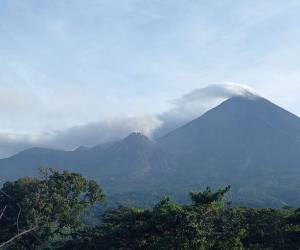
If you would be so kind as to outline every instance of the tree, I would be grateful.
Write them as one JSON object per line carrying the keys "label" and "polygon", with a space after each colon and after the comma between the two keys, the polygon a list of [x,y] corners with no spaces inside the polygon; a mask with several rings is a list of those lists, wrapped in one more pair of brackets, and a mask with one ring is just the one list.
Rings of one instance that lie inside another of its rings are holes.
{"label": "tree", "polygon": [[219,208],[224,206],[224,200],[225,194],[229,191],[231,187],[229,186],[224,187],[226,188],[220,188],[217,192],[213,192],[208,186],[205,191],[199,192],[192,192],[190,193],[190,197],[194,204],[194,205],[203,206],[208,208],[212,208],[214,206],[215,208]]}
{"label": "tree", "polygon": [[80,217],[83,212],[90,206],[96,203],[103,201],[104,195],[100,187],[93,181],[87,180],[79,174],[71,173],[67,171],[61,172],[51,169],[43,172],[42,178],[23,178],[13,182],[6,182],[1,189],[0,196],[0,204],[6,207],[1,219],[0,238],[0,242],[4,242],[19,233],[30,229],[34,229],[20,239],[13,242],[19,244],[19,248],[26,247],[34,248],[46,243],[45,241],[68,234],[81,226]]}
{"label": "tree", "polygon": [[144,209],[121,207],[114,209],[108,211],[104,214],[102,224],[95,228],[87,229],[77,232],[73,240],[69,241],[62,249],[79,249],[84,246],[87,249],[145,249],[154,250],[158,249],[167,250],[180,249],[184,250],[195,249],[224,249],[223,246],[228,247],[225,249],[241,249],[241,243],[240,238],[243,232],[238,214],[233,211],[222,210],[220,206],[215,204],[220,204],[229,188],[225,188],[213,193],[209,188],[203,192],[193,193],[192,198],[194,202],[192,205],[182,205],[174,203],[168,198],[163,198],[153,209]]}

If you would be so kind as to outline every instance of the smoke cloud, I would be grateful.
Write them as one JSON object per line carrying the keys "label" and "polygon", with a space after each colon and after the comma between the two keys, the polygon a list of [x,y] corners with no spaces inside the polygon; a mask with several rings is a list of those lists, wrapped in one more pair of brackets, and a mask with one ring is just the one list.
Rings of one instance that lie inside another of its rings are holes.
{"label": "smoke cloud", "polygon": [[253,91],[247,87],[239,84],[228,83],[226,84],[214,84],[203,88],[195,89],[179,98],[172,101],[172,108],[166,112],[153,116],[131,117],[125,117],[86,124],[52,132],[48,132],[32,135],[24,135],[8,133],[4,133],[0,134],[0,157],[6,157],[22,150],[32,147],[45,147],[59,149],[72,150],[79,146],[91,146],[123,138],[132,132],[140,132],[150,137],[155,138],[159,137],[184,124],[198,117],[210,109],[216,106],[227,99],[236,96],[251,96],[255,95]]}
{"label": "smoke cloud", "polygon": [[242,96],[249,97],[255,95],[255,92],[248,87],[240,84],[232,83],[227,83],[225,84],[214,84],[203,88],[195,89],[192,91],[173,101],[172,100],[173,108],[168,111],[161,114],[157,117],[161,120],[162,124],[154,133],[153,137],[159,137],[184,124],[200,116],[212,108],[218,105],[227,99],[236,96]]}

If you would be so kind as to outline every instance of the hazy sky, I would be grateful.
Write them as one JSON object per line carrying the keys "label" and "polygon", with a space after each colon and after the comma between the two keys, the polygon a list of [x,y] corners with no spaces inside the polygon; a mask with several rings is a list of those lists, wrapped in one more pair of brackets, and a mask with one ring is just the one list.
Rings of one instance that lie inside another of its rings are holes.
{"label": "hazy sky", "polygon": [[[300,1],[264,0],[234,1],[222,0],[79,0],[0,0],[0,156],[8,155],[31,145],[39,145],[63,148],[72,148],[81,144],[90,145],[123,135],[132,130],[141,130],[147,134],[164,123],[163,114],[181,115],[173,110],[191,95],[186,95],[211,84],[238,83],[232,86],[240,88],[239,84],[247,85],[255,91],[300,116]],[[196,105],[187,105],[194,110],[185,110],[187,114],[201,114],[207,105],[215,102],[201,96]],[[228,89],[228,85],[216,85],[220,88]]]}

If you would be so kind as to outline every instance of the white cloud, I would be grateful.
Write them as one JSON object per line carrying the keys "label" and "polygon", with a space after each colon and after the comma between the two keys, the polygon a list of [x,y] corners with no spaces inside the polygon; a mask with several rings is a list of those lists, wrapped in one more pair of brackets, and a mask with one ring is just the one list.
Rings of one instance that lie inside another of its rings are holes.
{"label": "white cloud", "polygon": [[150,136],[155,129],[160,126],[161,122],[157,118],[149,116],[145,116],[141,117],[126,117],[91,123],[79,126],[75,126],[67,129],[55,132],[52,137],[45,142],[45,143],[53,146],[54,147],[66,148],[71,149],[78,146],[82,145],[87,146],[93,146],[102,143],[126,137],[129,133],[134,132],[140,132],[146,135]]}
{"label": "white cloud", "polygon": [[0,154],[4,157],[12,154],[24,149],[35,146],[71,150],[79,146],[92,146],[125,137],[132,132],[141,132],[150,137],[156,137],[162,135],[179,126],[194,119],[226,99],[235,96],[242,96],[249,95],[255,92],[248,87],[243,85],[232,83],[214,84],[203,88],[195,89],[179,98],[172,101],[172,108],[169,110],[158,115],[146,116],[124,117],[114,118],[82,125],[75,126],[65,129],[54,131],[50,131],[33,135],[27,134],[4,133],[0,134]]}
{"label": "white cloud", "polygon": [[18,152],[31,147],[38,146],[40,143],[42,138],[38,135],[27,135],[8,133],[0,133],[0,157],[6,157],[14,154]]}
{"label": "white cloud", "polygon": [[223,84],[213,84],[206,87],[202,88],[195,89],[186,94],[179,98],[172,101],[173,106],[170,110],[163,113],[159,115],[159,119],[162,121],[162,125],[155,131],[154,136],[157,137],[162,135],[198,117],[210,109],[216,106],[225,100],[234,96],[247,96],[255,94],[256,95],[255,91],[247,86],[235,83],[227,83]]}
{"label": "white cloud", "polygon": [[36,134],[31,134],[1,133],[0,136],[0,157],[6,157],[28,148],[35,147],[45,147],[57,149],[72,150],[79,146],[94,146],[103,143],[123,138],[132,132],[140,132],[146,135],[150,136],[156,128],[160,126],[161,121],[155,117],[147,116],[141,117],[126,117],[91,123],[83,125],[71,127],[69,128],[57,131],[52,131]]}

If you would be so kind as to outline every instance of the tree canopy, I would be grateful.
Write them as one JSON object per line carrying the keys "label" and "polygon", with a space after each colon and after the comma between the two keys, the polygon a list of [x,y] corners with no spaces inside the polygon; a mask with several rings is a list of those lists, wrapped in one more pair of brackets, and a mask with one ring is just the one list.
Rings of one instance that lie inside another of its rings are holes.
{"label": "tree canopy", "polygon": [[[106,210],[101,217],[101,223],[95,226],[87,225],[82,223],[82,214],[92,206],[104,200],[104,195],[101,188],[93,181],[88,180],[78,174],[53,170],[46,170],[40,178],[23,178],[13,182],[6,182],[1,189],[0,196],[0,242],[6,249],[89,249],[128,250],[137,249],[161,250],[218,249],[222,250],[259,249],[299,249],[300,243],[300,209],[289,208],[277,209],[261,209],[232,207],[229,203],[225,203],[225,196],[230,191],[230,186],[214,191],[208,187],[204,191],[190,193],[190,204],[177,204],[167,197],[162,198],[153,208],[140,208],[121,206]],[[98,205],[92,209],[99,209]]]}
{"label": "tree canopy", "polygon": [[104,195],[101,189],[96,182],[88,180],[78,174],[65,171],[61,172],[51,169],[43,171],[41,178],[31,177],[23,178],[13,182],[6,182],[1,189],[0,196],[0,204],[5,210],[1,219],[0,242],[3,242],[21,232],[32,229],[32,231],[24,236],[17,242],[23,246],[33,248],[38,245],[42,245],[46,240],[66,234],[78,229],[82,226],[80,216],[87,208],[96,203],[103,201]]}

